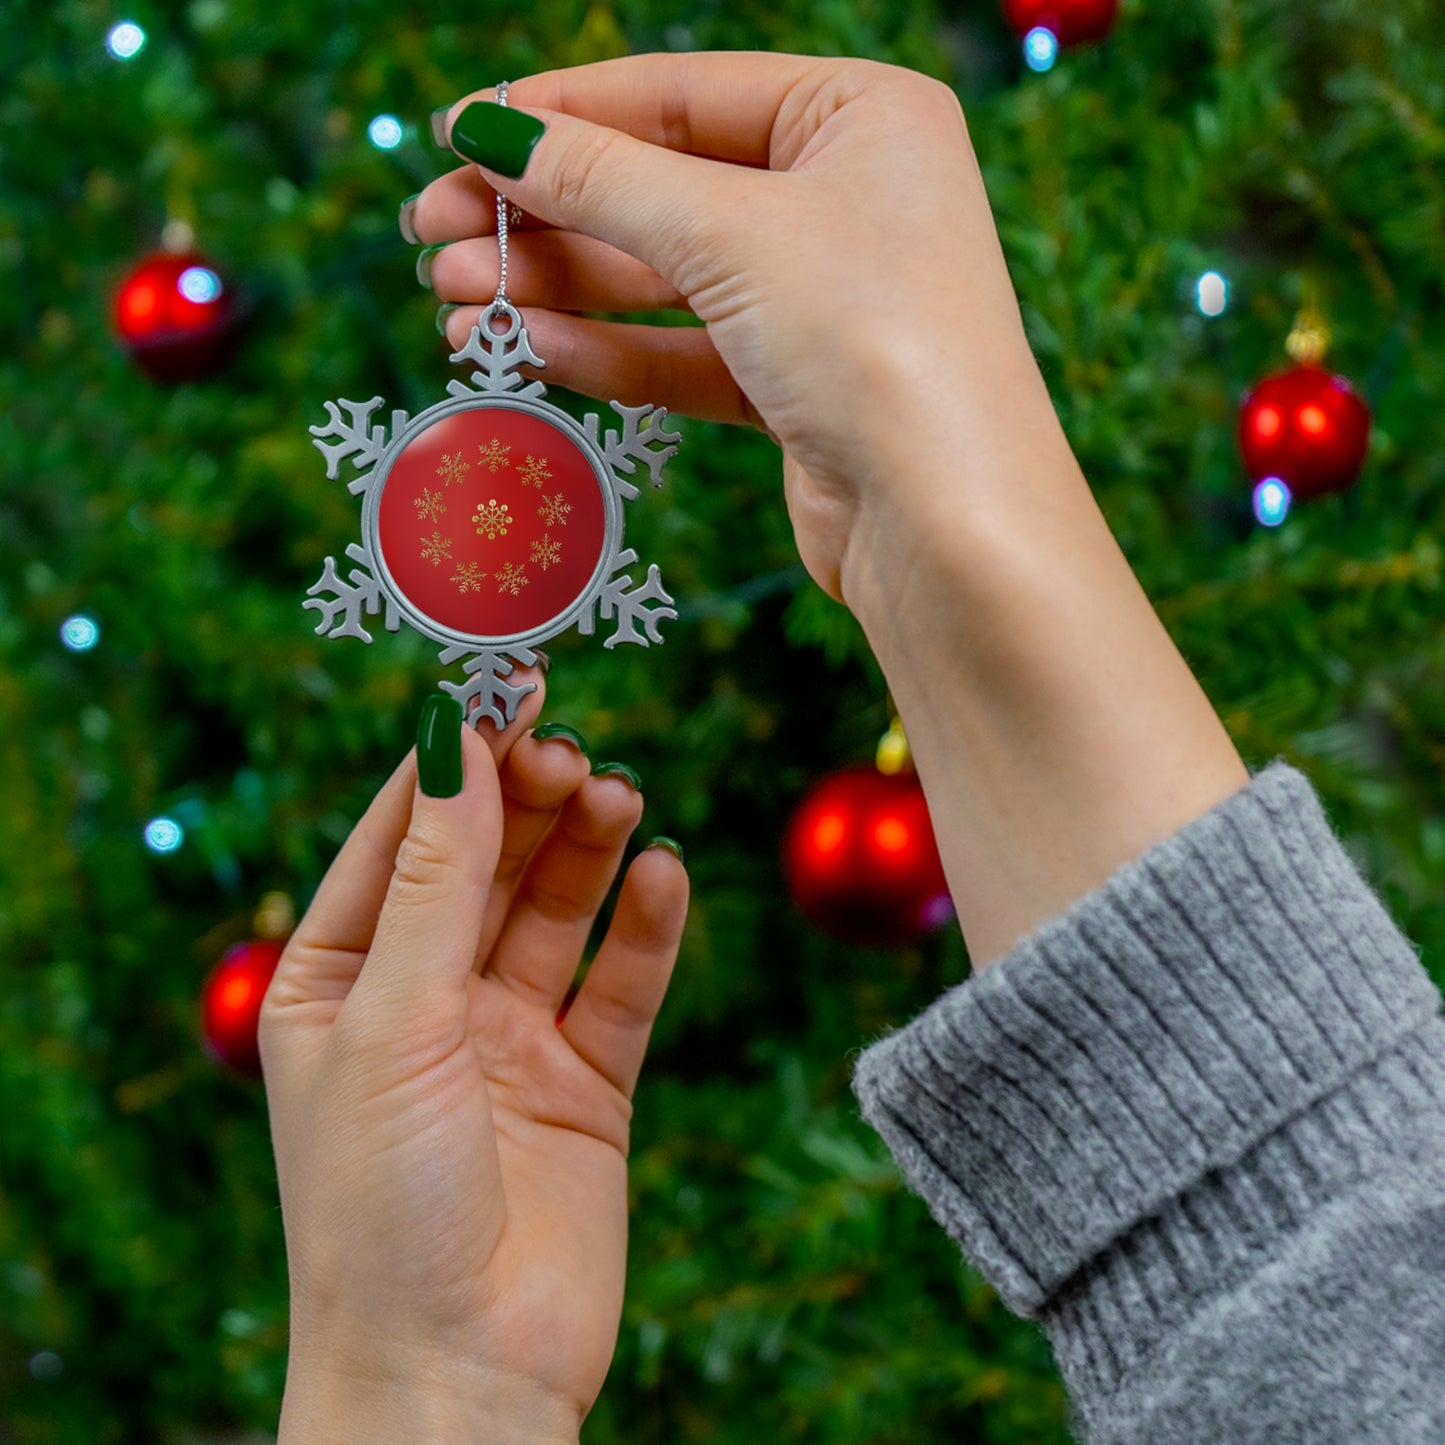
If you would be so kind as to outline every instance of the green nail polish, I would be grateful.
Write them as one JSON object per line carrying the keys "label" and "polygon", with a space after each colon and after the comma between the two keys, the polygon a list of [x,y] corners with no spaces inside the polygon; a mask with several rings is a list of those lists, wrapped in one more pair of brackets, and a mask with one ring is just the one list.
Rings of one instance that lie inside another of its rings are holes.
{"label": "green nail polish", "polygon": [[414,222],[415,205],[421,193],[417,193],[404,199],[400,206],[398,216],[398,223],[401,234],[407,243],[411,245],[421,244],[415,231]]}
{"label": "green nail polish", "polygon": [[445,149],[448,145],[446,125],[446,118],[451,108],[449,105],[440,107],[432,112],[429,121],[430,132],[435,145]]}
{"label": "green nail polish", "polygon": [[617,776],[622,778],[636,791],[641,792],[641,782],[640,777],[636,771],[626,764],[618,762],[602,762],[594,765],[591,771],[593,776],[603,777],[610,776]]}
{"label": "green nail polish", "polygon": [[558,737],[563,738],[573,743],[585,757],[591,757],[586,739],[575,729],[563,723],[549,723],[536,728],[533,733],[533,737],[538,740],[546,740]]}
{"label": "green nail polish", "polygon": [[435,326],[438,334],[445,339],[447,335],[446,322],[451,313],[460,308],[460,303],[446,303],[438,308],[435,319]]}
{"label": "green nail polish", "polygon": [[523,175],[535,146],[545,132],[545,124],[533,117],[510,107],[491,102],[477,101],[466,107],[452,124],[450,144],[455,152],[504,176],[515,179]]}
{"label": "green nail polish", "polygon": [[450,695],[434,694],[426,698],[419,720],[417,738],[417,761],[419,782],[424,795],[437,798],[453,797],[461,791],[463,784],[461,741],[462,709],[460,703]]}
{"label": "green nail polish", "polygon": [[677,841],[668,837],[660,835],[651,839],[644,847],[644,851],[657,847],[663,848],[673,853],[680,862],[685,862],[683,848]]}
{"label": "green nail polish", "polygon": [[432,259],[437,252],[445,248],[447,243],[438,243],[424,248],[418,255],[416,266],[416,274],[418,282],[429,289],[432,287],[431,272]]}

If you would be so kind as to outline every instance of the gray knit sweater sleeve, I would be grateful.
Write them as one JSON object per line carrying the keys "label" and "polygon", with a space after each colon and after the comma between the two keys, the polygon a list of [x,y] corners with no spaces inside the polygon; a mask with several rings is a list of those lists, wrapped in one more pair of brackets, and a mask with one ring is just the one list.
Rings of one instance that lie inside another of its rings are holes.
{"label": "gray knit sweater sleeve", "polygon": [[1307,776],[1278,759],[1212,810],[1119,869],[1107,883],[1019,942],[1006,959],[956,987],[860,1055],[852,1080],[861,1108],[937,1221],[1016,1313],[1039,1319],[1055,1350],[1081,1441],[1190,1443],[1445,1442],[1445,1032],[1440,996],[1411,945],[1341,845]]}

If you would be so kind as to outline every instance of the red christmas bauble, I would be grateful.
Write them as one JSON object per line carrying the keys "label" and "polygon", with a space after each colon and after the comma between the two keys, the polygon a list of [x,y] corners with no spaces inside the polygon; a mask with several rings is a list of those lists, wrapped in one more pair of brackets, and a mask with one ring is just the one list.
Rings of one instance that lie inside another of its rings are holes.
{"label": "red christmas bauble", "polygon": [[254,940],[234,945],[223,956],[204,983],[202,1002],[202,1035],[210,1053],[240,1073],[260,1077],[261,1067],[258,1038],[259,1011],[283,951],[283,943],[276,940]]}
{"label": "red christmas bauble", "polygon": [[233,356],[240,312],[232,290],[203,256],[193,252],[161,252],[145,258],[124,279],[115,296],[114,319],[117,335],[134,361],[159,381],[173,382],[202,379],[221,370]]}
{"label": "red christmas bauble", "polygon": [[1062,47],[1103,39],[1112,28],[1117,15],[1118,0],[1004,0],[1005,15],[1009,24],[1022,39],[1039,26],[1052,32]]}
{"label": "red christmas bauble", "polygon": [[1274,476],[1285,482],[1296,497],[1308,497],[1347,490],[1357,479],[1367,451],[1371,425],[1370,411],[1346,378],[1335,375],[1316,363],[1304,363],[1265,378],[1246,395],[1239,415],[1238,439],[1245,465],[1255,483]]}
{"label": "red christmas bauble", "polygon": [[784,869],[794,901],[805,916],[819,928],[846,941],[887,947],[911,942],[942,926],[955,915],[922,789],[914,773],[886,775],[867,765],[835,772],[814,787],[799,806],[789,824],[784,841]]}

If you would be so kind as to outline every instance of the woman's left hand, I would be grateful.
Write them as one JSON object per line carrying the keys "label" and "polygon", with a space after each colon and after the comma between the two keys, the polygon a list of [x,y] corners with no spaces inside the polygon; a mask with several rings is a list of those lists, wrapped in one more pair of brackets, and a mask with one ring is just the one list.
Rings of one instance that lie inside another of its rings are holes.
{"label": "woman's left hand", "polygon": [[464,783],[454,797],[427,797],[418,786],[415,752],[405,758],[348,839],[285,951],[262,1008],[260,1039],[291,1277],[291,1347],[280,1442],[355,1439],[573,1441],[602,1388],[616,1348],[626,1272],[628,1151],[633,1091],[677,955],[687,904],[687,874],[671,851],[648,848],[630,866],[610,928],[572,1005],[559,1017],[591,930],[643,808],[640,794],[620,775],[594,776],[574,743],[525,733],[541,706],[540,686],[506,733],[458,727]]}

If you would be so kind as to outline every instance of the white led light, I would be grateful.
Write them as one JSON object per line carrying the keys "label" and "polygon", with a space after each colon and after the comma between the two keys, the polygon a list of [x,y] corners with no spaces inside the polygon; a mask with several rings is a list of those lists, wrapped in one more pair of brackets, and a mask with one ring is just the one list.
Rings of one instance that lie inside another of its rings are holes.
{"label": "white led light", "polygon": [[177,283],[180,293],[189,301],[200,304],[208,303],[219,297],[223,289],[222,283],[218,275],[207,267],[192,266],[182,272]]}
{"label": "white led light", "polygon": [[1042,73],[1052,69],[1056,61],[1059,49],[1059,42],[1053,31],[1043,26],[1038,26],[1029,32],[1024,41],[1024,52],[1027,63],[1032,70]]}
{"label": "white led light", "polygon": [[173,852],[180,847],[184,839],[184,831],[179,823],[169,817],[157,817],[148,823],[145,830],[145,842],[152,851],[164,854]]}
{"label": "white led light", "polygon": [[1261,481],[1255,489],[1253,501],[1256,518],[1263,525],[1269,527],[1279,526],[1288,514],[1291,503],[1291,494],[1287,484],[1281,478],[1269,477]]}
{"label": "white led light", "polygon": [[403,140],[403,129],[401,123],[394,115],[382,114],[373,118],[368,127],[368,135],[371,143],[379,149],[388,150],[396,148]]}
{"label": "white led light", "polygon": [[139,25],[129,21],[124,21],[115,25],[107,34],[106,45],[110,55],[121,60],[129,60],[139,53],[146,43],[146,35]]}
{"label": "white led light", "polygon": [[1228,281],[1217,271],[1209,271],[1200,276],[1196,285],[1196,299],[1199,312],[1210,317],[1217,317],[1224,312],[1228,304]]}
{"label": "white led light", "polygon": [[77,614],[70,617],[61,625],[60,634],[63,644],[69,649],[76,652],[85,652],[94,647],[99,639],[99,627],[94,620],[86,616]]}

